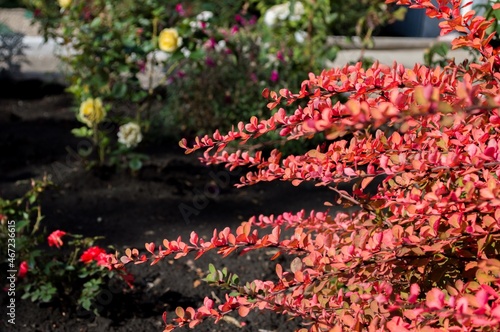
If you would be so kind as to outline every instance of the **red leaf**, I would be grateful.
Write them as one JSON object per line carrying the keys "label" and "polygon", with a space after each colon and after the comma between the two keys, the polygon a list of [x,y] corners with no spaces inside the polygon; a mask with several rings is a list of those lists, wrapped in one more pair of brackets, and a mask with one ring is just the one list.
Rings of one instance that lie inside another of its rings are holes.
{"label": "red leaf", "polygon": [[195,246],[199,245],[198,244],[199,238],[197,234],[193,231],[192,233],[191,231],[190,238],[190,243],[194,245]]}
{"label": "red leaf", "polygon": [[267,99],[269,98],[269,96],[270,92],[268,88],[264,88],[262,92],[262,97],[263,97]]}
{"label": "red leaf", "polygon": [[444,294],[441,290],[437,288],[434,288],[426,294],[426,306],[431,309],[439,310],[443,308],[445,295]]}
{"label": "red leaf", "polygon": [[279,264],[277,264],[276,267],[276,273],[279,279],[282,279],[283,271],[282,266]]}
{"label": "red leaf", "polygon": [[292,273],[296,273],[294,272],[301,270],[303,266],[302,261],[299,257],[297,257],[292,261],[291,265],[291,269]]}
{"label": "red leaf", "polygon": [[372,182],[375,177],[367,177],[363,179],[361,183],[361,187],[363,190]]}
{"label": "red leaf", "polygon": [[175,310],[176,315],[180,318],[184,318],[185,313],[183,308],[181,307],[177,307]]}
{"label": "red leaf", "polygon": [[352,168],[344,168],[344,173],[345,175],[354,177],[358,175],[357,174]]}
{"label": "red leaf", "polygon": [[246,317],[250,311],[250,308],[249,308],[245,306],[241,306],[238,308],[238,312],[241,317]]}
{"label": "red leaf", "polygon": [[154,254],[155,245],[152,241],[151,243],[146,243],[145,246],[146,250],[152,254]]}

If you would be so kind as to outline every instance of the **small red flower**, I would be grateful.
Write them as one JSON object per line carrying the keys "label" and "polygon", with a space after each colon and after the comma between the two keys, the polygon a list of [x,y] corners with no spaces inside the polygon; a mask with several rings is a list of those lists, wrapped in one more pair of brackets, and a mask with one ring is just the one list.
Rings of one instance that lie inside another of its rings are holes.
{"label": "small red flower", "polygon": [[28,262],[24,261],[20,264],[18,275],[19,278],[24,278],[29,270]]}
{"label": "small red flower", "polygon": [[48,236],[48,242],[49,246],[55,246],[58,248],[60,248],[63,244],[63,242],[61,238],[63,236],[67,233],[66,232],[59,230],[57,230],[53,232]]}
{"label": "small red flower", "polygon": [[81,261],[85,263],[89,263],[95,260],[98,261],[98,257],[102,254],[106,254],[105,250],[97,246],[94,246],[89,248],[81,255],[80,260]]}

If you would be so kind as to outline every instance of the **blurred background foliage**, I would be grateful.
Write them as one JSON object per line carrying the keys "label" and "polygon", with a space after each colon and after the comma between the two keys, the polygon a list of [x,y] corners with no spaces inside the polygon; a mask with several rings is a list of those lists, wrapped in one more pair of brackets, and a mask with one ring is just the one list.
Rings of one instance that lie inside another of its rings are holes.
{"label": "blurred background foliage", "polygon": [[[310,72],[318,73],[331,64],[340,48],[328,38],[332,35],[341,35],[348,39],[357,36],[362,40],[364,48],[373,46],[372,37],[380,27],[404,16],[404,11],[386,5],[383,0],[336,1],[332,0],[302,1],[230,0],[177,2],[156,0],[72,0],[65,9],[55,0],[10,0],[26,7],[33,12],[33,19],[41,25],[44,37],[56,39],[61,47],[60,57],[68,67],[69,90],[75,97],[76,105],[88,98],[102,97],[108,110],[106,121],[122,124],[132,120],[138,122],[146,133],[145,142],[167,136],[177,138],[205,133],[218,129],[225,132],[239,121],[248,119],[252,116],[269,116],[265,100],[260,96],[263,88],[277,89],[285,87],[295,91]],[[165,28],[176,28],[183,42],[173,54],[158,52],[157,42],[159,32]],[[200,14],[211,12],[210,18],[200,21]],[[271,25],[268,20],[274,16]]]}

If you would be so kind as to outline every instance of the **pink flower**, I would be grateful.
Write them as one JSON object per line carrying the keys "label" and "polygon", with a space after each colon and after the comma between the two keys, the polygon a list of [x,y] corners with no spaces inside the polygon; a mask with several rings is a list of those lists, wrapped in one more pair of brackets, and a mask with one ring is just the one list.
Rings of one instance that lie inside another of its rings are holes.
{"label": "pink flower", "polygon": [[256,16],[252,16],[248,22],[249,25],[255,25],[257,21],[257,17]]}
{"label": "pink flower", "polygon": [[98,260],[98,257],[102,254],[106,254],[105,250],[97,246],[94,246],[89,248],[81,255],[80,260],[81,261],[85,263],[89,263],[95,260],[98,261],[102,261],[102,256],[100,260]]}
{"label": "pink flower", "polygon": [[185,12],[183,8],[182,3],[181,5],[180,3],[176,5],[175,9],[177,13],[181,16],[184,16],[185,14]]}
{"label": "pink flower", "polygon": [[138,68],[139,66],[139,71],[142,73],[144,73],[146,68],[146,62],[144,60],[140,60],[137,62]]}
{"label": "pink flower", "polygon": [[276,55],[278,60],[279,60],[283,62],[285,62],[285,60],[284,55],[282,51],[278,51]]}
{"label": "pink flower", "polygon": [[209,67],[215,67],[216,65],[215,61],[212,58],[208,57],[205,60],[205,64]]}
{"label": "pink flower", "polygon": [[271,82],[276,83],[279,79],[279,75],[277,70],[273,70],[271,73],[270,80]]}
{"label": "pink flower", "polygon": [[213,38],[208,39],[206,43],[205,42],[205,47],[208,49],[215,49],[215,47],[217,44],[216,40],[212,37]]}
{"label": "pink flower", "polygon": [[20,264],[18,275],[19,278],[24,278],[29,270],[28,262],[24,261]]}
{"label": "pink flower", "polygon": [[59,230],[57,230],[53,232],[48,236],[48,242],[49,246],[55,246],[58,248],[60,248],[63,244],[63,242],[61,238],[63,236],[67,233],[66,232]]}

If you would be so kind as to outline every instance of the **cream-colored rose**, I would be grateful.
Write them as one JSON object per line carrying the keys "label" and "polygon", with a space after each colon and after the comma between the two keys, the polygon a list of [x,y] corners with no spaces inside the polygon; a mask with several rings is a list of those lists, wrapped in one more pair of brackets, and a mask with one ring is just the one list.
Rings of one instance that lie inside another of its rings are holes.
{"label": "cream-colored rose", "polygon": [[102,102],[100,98],[89,98],[83,102],[80,106],[80,110],[79,115],[80,121],[86,124],[90,127],[101,122],[105,116],[105,110],[103,106]]}
{"label": "cream-colored rose", "polygon": [[172,53],[173,52],[179,47],[182,42],[182,38],[180,38],[176,29],[172,28],[169,28],[162,30],[159,35],[158,45],[159,43],[159,49],[163,51]]}
{"label": "cream-colored rose", "polygon": [[[299,20],[305,11],[303,4],[299,1],[295,1],[294,5],[292,9],[291,6],[290,2],[286,2],[282,4],[275,5],[268,9],[264,16],[264,21],[267,26],[271,27],[275,25],[278,20],[283,21],[287,19],[291,21],[295,21]],[[293,13],[289,10],[293,9]]]}
{"label": "cream-colored rose", "polygon": [[128,148],[134,147],[138,145],[142,140],[143,136],[142,135],[140,126],[135,123],[131,122],[124,125],[120,126],[118,134],[118,142],[124,145]]}
{"label": "cream-colored rose", "polygon": [[60,7],[65,9],[69,7],[71,4],[72,0],[58,0],[58,3]]}

